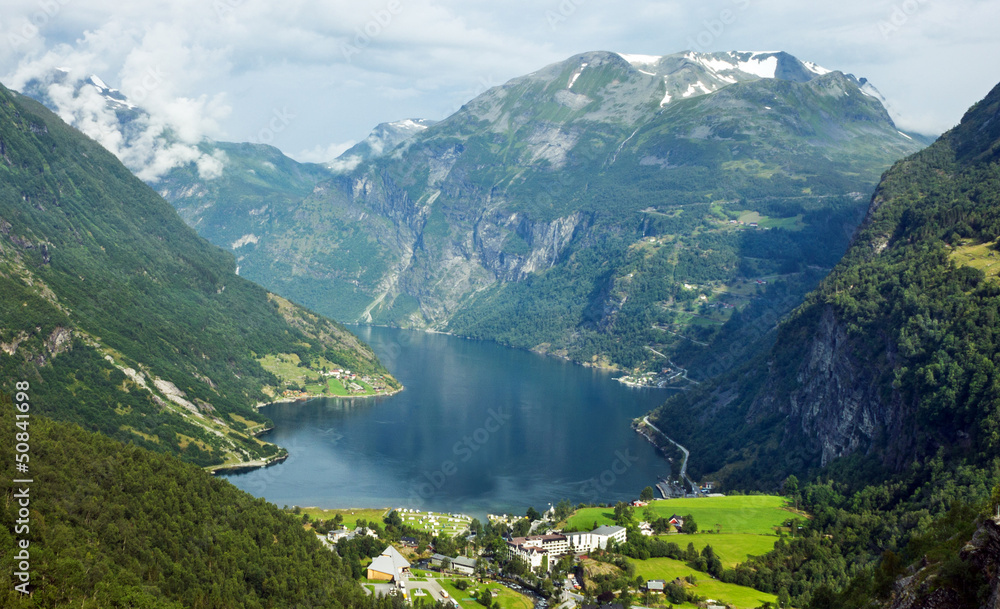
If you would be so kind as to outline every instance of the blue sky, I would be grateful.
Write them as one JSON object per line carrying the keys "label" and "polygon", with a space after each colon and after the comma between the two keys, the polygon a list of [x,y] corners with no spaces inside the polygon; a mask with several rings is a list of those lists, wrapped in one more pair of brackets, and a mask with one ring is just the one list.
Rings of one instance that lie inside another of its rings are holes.
{"label": "blue sky", "polygon": [[870,79],[889,100],[890,110],[902,128],[936,134],[957,123],[964,111],[1000,81],[999,0],[843,0],[833,3],[793,2],[789,0],[730,0],[649,2],[580,0],[507,1],[451,0],[270,1],[266,0],[177,0],[134,3],[104,0],[5,0],[0,22],[0,80],[14,89],[31,77],[61,66],[81,75],[94,73],[142,103],[161,123],[184,131],[185,142],[204,137],[236,141],[268,141],[299,160],[326,161],[367,134],[376,123],[412,117],[442,119],[484,89],[583,51],[600,50],[659,55],[686,50],[785,50],[805,60]]}

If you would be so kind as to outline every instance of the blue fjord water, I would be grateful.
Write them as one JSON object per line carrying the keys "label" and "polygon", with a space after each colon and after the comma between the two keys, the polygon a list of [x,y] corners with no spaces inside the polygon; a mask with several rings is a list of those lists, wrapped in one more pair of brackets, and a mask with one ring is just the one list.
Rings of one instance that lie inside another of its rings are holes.
{"label": "blue fjord water", "polygon": [[541,509],[564,498],[574,502],[603,502],[636,498],[641,490],[669,472],[669,463],[630,427],[630,421],[660,404],[669,395],[665,390],[629,388],[613,380],[611,373],[524,351],[443,335],[384,328],[353,328],[407,389],[391,397],[360,399],[320,399],[266,406],[262,411],[275,422],[275,428],[263,438],[289,449],[290,457],[279,465],[226,477],[238,487],[278,505],[337,507],[402,507],[461,512],[476,516],[507,511],[522,513],[529,505]]}

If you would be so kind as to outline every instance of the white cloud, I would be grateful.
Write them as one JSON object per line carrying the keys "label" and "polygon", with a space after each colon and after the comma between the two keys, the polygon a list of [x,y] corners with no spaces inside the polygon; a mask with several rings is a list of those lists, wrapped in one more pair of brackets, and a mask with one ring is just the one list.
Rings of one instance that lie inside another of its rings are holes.
{"label": "white cloud", "polygon": [[[98,30],[89,31],[75,44],[56,44],[36,58],[24,58],[5,80],[9,87],[21,89],[35,80],[46,92],[60,117],[103,145],[143,180],[155,181],[170,169],[195,162],[202,178],[221,176],[223,159],[205,154],[196,146],[206,138],[223,135],[219,123],[228,113],[229,109],[221,95],[192,98],[178,94],[175,75],[198,69],[200,56],[197,45],[186,45],[183,33],[172,27],[162,26],[143,31],[123,28],[117,21],[111,21]],[[108,72],[115,72],[127,99],[147,112],[124,122],[109,108],[103,95],[93,86],[78,87],[79,82],[95,72],[105,80],[110,80]],[[124,38],[132,45],[121,58],[117,70],[107,65]]]}
{"label": "white cloud", "polygon": [[[146,93],[152,129],[169,129],[178,143],[191,145],[204,136],[251,141],[268,124],[275,109],[286,108],[297,117],[272,139],[278,148],[326,154],[331,142],[363,139],[375,124],[403,116],[441,119],[488,85],[498,84],[579,52],[604,49],[657,55],[680,51],[707,40],[705,50],[782,49],[825,66],[867,77],[884,93],[910,128],[939,131],[955,123],[966,109],[1000,80],[1000,65],[985,59],[1000,54],[1000,39],[992,32],[1000,17],[1000,2],[976,0],[881,0],[847,0],[834,4],[801,3],[788,0],[721,0],[705,3],[626,0],[613,4],[565,0],[488,2],[484,0],[287,0],[174,0],[149,3],[125,3],[106,0],[53,0],[53,14],[38,18],[38,0],[6,0],[0,23],[0,70],[6,84],[14,84],[13,76],[52,52],[72,68],[95,73],[126,91]],[[12,47],[10,39],[33,20],[41,25],[37,33]],[[152,89],[150,69],[163,77]],[[345,56],[348,45],[358,51]]]}
{"label": "white cloud", "polygon": [[299,153],[290,156],[299,162],[322,163],[329,163],[333,161],[356,143],[352,141],[340,143],[334,143],[326,145],[318,145],[310,149],[300,151]]}

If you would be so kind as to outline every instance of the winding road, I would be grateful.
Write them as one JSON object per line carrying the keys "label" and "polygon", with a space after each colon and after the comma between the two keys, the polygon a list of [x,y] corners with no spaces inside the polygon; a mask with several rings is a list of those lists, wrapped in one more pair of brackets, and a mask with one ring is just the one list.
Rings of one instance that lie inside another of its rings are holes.
{"label": "winding road", "polygon": [[666,439],[677,447],[684,455],[680,471],[680,478],[687,481],[691,488],[692,492],[696,492],[697,486],[687,475],[686,471],[690,453],[689,450],[684,447],[665,434],[665,433],[649,421],[649,417],[645,416],[643,419],[644,424],[645,424],[656,431]]}

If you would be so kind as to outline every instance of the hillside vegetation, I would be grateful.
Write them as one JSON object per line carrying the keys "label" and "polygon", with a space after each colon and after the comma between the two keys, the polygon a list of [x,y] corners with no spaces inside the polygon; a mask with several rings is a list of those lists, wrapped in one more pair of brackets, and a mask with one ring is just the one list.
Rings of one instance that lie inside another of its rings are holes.
{"label": "hillside vegetation", "polygon": [[[958,552],[971,536],[990,492],[1000,479],[1000,340],[996,321],[1000,308],[1000,285],[991,276],[992,245],[1000,236],[1000,85],[967,113],[959,125],[926,150],[897,163],[883,178],[864,221],[844,259],[778,330],[774,348],[736,371],[667,402],[653,417],[671,428],[673,438],[696,449],[688,472],[745,488],[780,488],[799,497],[813,518],[804,525],[805,536],[735,570],[738,579],[761,589],[786,582],[793,602],[818,607],[861,607],[892,596],[895,578],[931,565],[942,578],[923,593],[945,587],[959,594],[949,606],[978,607],[986,583],[974,563],[962,560]],[[811,481],[801,489],[792,473]]]}
{"label": "hillside vegetation", "polygon": [[283,391],[284,381],[263,369],[257,359],[269,354],[295,354],[306,366],[321,360],[380,376],[397,387],[371,351],[342,326],[269,294],[264,289],[236,275],[232,256],[207,243],[183,223],[172,208],[99,145],[82,136],[41,105],[0,87],[0,388],[8,390],[15,381],[31,381],[40,412],[152,450],[173,452],[198,465],[209,466],[275,458],[279,450],[248,435],[267,423],[252,407]]}
{"label": "hillside vegetation", "polygon": [[[70,606],[85,609],[140,607],[154,609],[308,607],[388,609],[401,606],[391,600],[373,601],[351,578],[351,569],[300,525],[302,521],[172,456],[154,453],[39,416],[30,417],[30,472],[35,481],[30,487],[30,534],[15,537],[30,540],[31,597],[15,591],[13,552],[5,550],[0,558],[0,606],[11,609]],[[0,397],[0,458],[6,464],[14,463],[14,408],[7,395]],[[0,543],[5,549],[15,548],[14,509],[0,510]],[[16,490],[6,465],[0,494],[9,506]]]}

